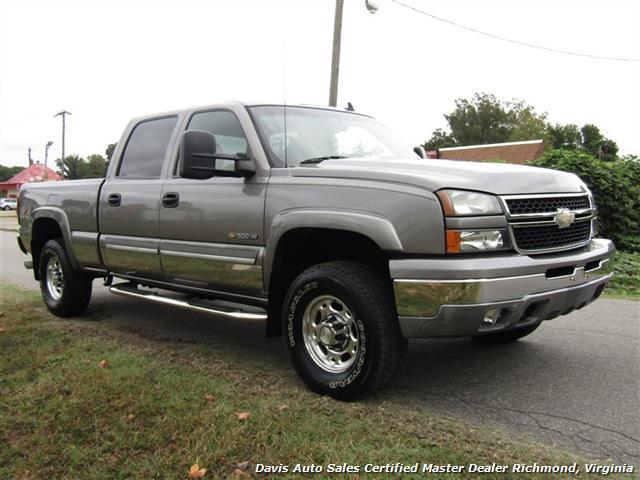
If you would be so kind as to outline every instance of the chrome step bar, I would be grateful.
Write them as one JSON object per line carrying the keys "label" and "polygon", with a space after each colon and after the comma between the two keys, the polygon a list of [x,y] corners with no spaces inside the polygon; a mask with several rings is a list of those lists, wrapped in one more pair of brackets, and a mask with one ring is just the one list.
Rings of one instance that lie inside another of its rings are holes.
{"label": "chrome step bar", "polygon": [[194,311],[212,314],[227,318],[249,320],[266,320],[267,316],[266,313],[261,313],[247,312],[237,309],[225,309],[215,306],[207,306],[203,304],[207,301],[201,301],[199,305],[197,300],[183,300],[162,296],[155,292],[147,292],[139,290],[135,284],[127,283],[114,285],[109,288],[110,292],[115,294],[133,298],[136,298],[152,302],[187,309]]}

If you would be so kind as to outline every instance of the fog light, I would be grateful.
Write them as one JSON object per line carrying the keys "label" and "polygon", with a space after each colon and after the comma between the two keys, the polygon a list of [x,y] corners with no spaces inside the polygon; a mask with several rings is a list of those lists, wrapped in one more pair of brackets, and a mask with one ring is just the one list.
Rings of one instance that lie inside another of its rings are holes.
{"label": "fog light", "polygon": [[486,325],[492,325],[496,324],[500,317],[501,311],[502,310],[496,309],[491,309],[486,311],[484,318],[482,323]]}

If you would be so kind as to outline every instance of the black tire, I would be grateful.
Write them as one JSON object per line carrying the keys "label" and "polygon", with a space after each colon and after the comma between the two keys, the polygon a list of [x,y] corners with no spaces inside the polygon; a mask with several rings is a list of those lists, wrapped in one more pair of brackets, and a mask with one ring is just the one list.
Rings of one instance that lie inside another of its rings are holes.
{"label": "black tire", "polygon": [[511,330],[480,335],[472,337],[475,340],[482,343],[493,344],[504,344],[513,342],[530,334],[539,327],[540,323],[529,326]]}
{"label": "black tire", "polygon": [[[382,388],[394,378],[406,350],[406,342],[401,334],[395,310],[390,282],[369,266],[355,262],[340,261],[315,265],[302,272],[292,283],[286,295],[282,316],[284,337],[293,365],[301,379],[315,392],[343,400],[352,400],[364,396]],[[323,347],[329,352],[321,339],[328,328],[333,347],[345,337],[357,339],[357,346],[349,346],[356,353],[343,353],[339,360],[345,370],[338,372],[329,371],[321,365],[322,361],[313,358],[312,350],[318,351]],[[303,318],[316,319],[307,321],[305,325],[315,324],[319,329],[318,340],[311,340],[312,335],[304,334]],[[307,309],[313,309],[315,305],[320,305],[316,314],[304,316]],[[326,319],[320,320],[327,305],[322,306],[323,302],[328,302],[329,314]],[[343,308],[336,312],[333,307],[341,304]],[[305,338],[317,347],[305,345]],[[339,302],[322,299],[331,296]],[[348,336],[343,332],[352,332]]]}
{"label": "black tire", "polygon": [[3,207],[4,212],[5,211],[8,211],[12,209],[10,208],[12,207],[7,206]]}
{"label": "black tire", "polygon": [[[68,317],[80,315],[85,311],[90,301],[92,289],[92,277],[86,275],[73,269],[62,240],[58,239],[53,239],[46,242],[40,253],[39,266],[40,286],[43,299],[46,306],[50,312],[59,317]],[[54,273],[48,275],[48,268],[51,260],[54,272],[60,270],[59,282],[48,282],[49,277],[57,277]],[[62,287],[58,290],[52,283],[57,283]]]}

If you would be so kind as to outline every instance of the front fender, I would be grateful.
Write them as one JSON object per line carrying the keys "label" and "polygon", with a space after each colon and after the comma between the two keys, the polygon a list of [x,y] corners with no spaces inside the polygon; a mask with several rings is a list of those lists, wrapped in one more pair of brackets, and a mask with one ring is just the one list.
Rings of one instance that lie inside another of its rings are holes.
{"label": "front fender", "polygon": [[263,276],[265,288],[268,289],[275,252],[280,239],[288,231],[299,228],[320,228],[346,231],[360,234],[369,238],[379,246],[382,250],[399,252],[403,250],[403,246],[396,230],[392,223],[386,218],[368,213],[339,210],[317,209],[296,209],[283,212],[275,216],[271,224],[263,260]]}

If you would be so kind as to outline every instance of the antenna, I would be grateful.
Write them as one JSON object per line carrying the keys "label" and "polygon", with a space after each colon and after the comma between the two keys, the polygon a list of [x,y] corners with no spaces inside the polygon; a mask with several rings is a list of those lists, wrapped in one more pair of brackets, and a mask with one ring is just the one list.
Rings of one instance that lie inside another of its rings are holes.
{"label": "antenna", "polygon": [[283,88],[283,102],[284,124],[284,135],[283,139],[284,145],[284,158],[285,168],[288,168],[288,163],[287,152],[288,148],[287,141],[287,113],[286,90],[286,42],[283,42],[283,82],[282,80]]}

